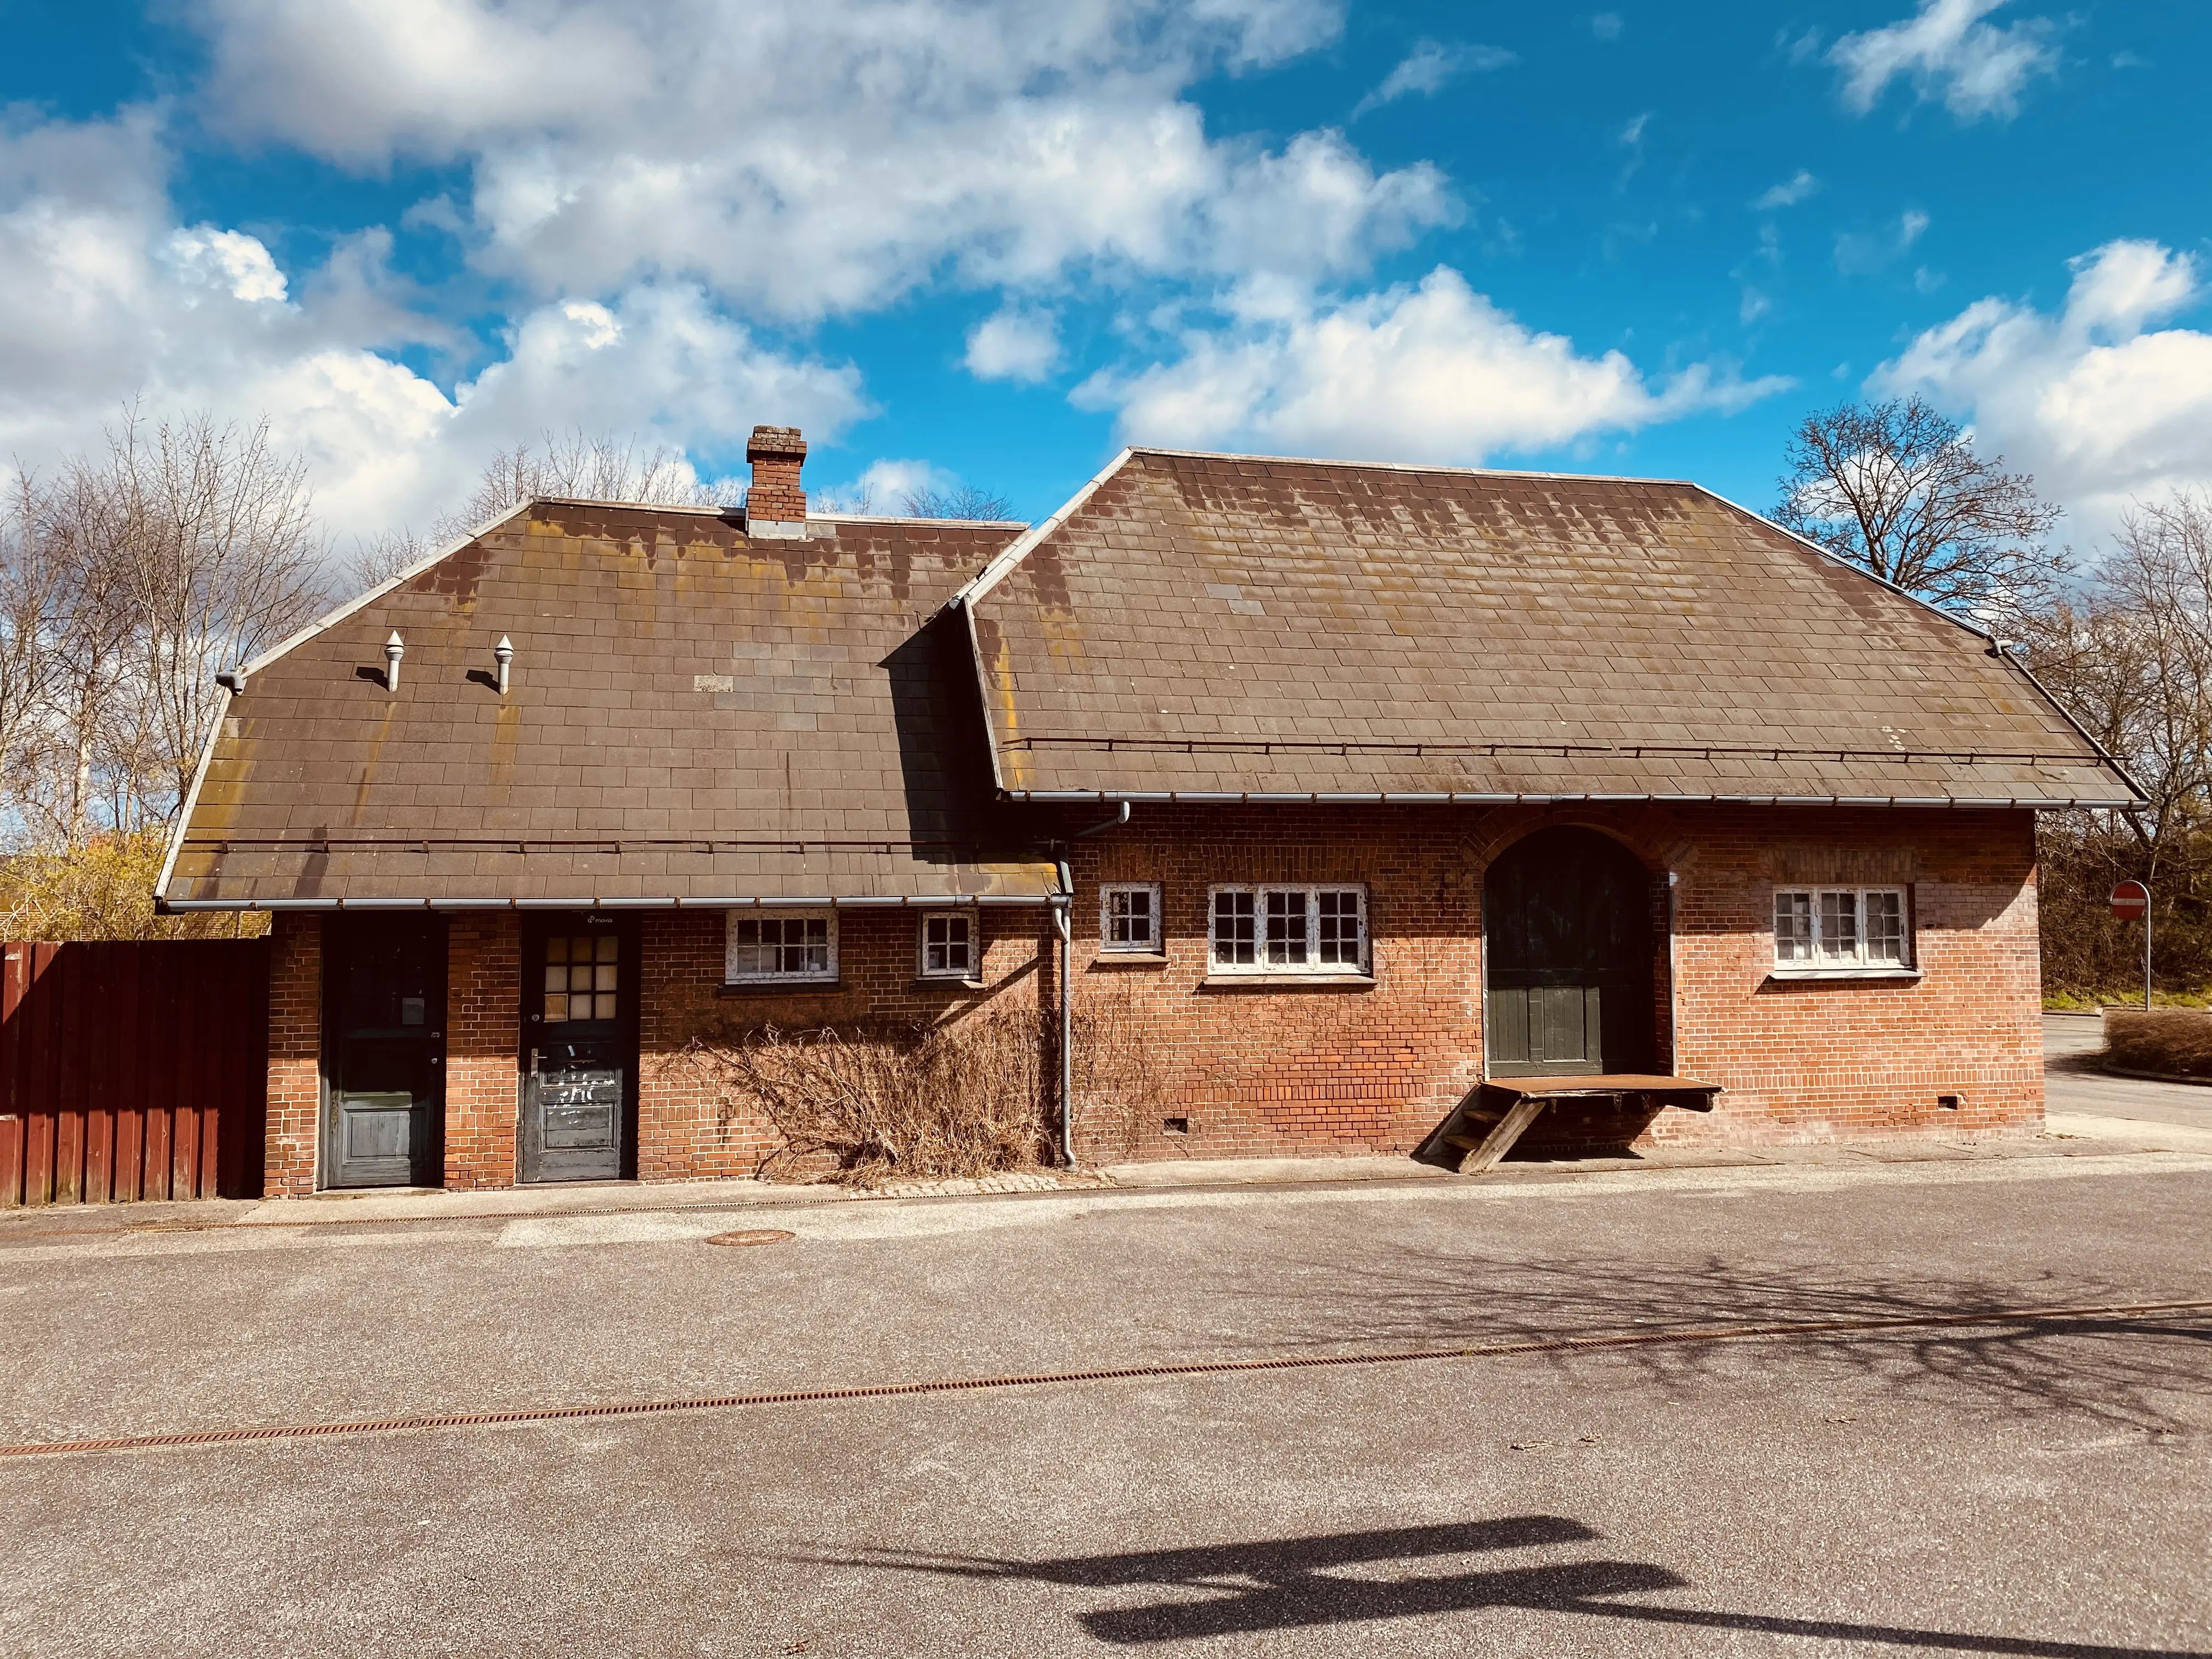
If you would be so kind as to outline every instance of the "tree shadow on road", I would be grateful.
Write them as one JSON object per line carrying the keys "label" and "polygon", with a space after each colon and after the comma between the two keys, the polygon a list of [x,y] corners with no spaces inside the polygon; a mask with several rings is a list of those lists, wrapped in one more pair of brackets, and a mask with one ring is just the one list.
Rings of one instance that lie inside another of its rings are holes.
{"label": "tree shadow on road", "polygon": [[1603,1541],[1601,1533],[1570,1517],[1531,1515],[1468,1522],[1030,1561],[894,1551],[804,1558],[805,1565],[857,1566],[970,1579],[1021,1580],[1104,1592],[1157,1585],[1177,1593],[1148,1601],[1091,1608],[1074,1616],[1094,1638],[1117,1646],[1235,1637],[1405,1617],[1516,1609],[1707,1630],[2043,1659],[2212,1659],[2204,1653],[1784,1616],[1619,1599],[1689,1589],[1691,1581],[1659,1563],[1591,1559],[1433,1574],[1411,1571],[1437,1558],[1520,1548],[1586,1546]]}
{"label": "tree shadow on road", "polygon": [[[1715,1255],[1684,1262],[1586,1255],[1571,1262],[1469,1258],[1413,1249],[1378,1249],[1352,1262],[1340,1258],[1281,1259],[1297,1285],[1297,1326],[1259,1338],[1259,1345],[1284,1354],[1443,1347],[1622,1334],[1659,1338],[1747,1324],[1989,1317],[1989,1322],[1937,1328],[1800,1333],[1757,1344],[1662,1340],[1602,1350],[1602,1364],[1634,1366],[1647,1382],[1685,1390],[1727,1369],[1734,1375],[1786,1344],[1790,1364],[1901,1393],[1940,1389],[1954,1403],[1961,1391],[1994,1407],[2069,1410],[2130,1426],[2161,1430],[2180,1425],[2172,1408],[2179,1398],[2212,1399],[2212,1310],[2031,1316],[2022,1309],[2098,1309],[2179,1299],[2081,1275],[2019,1279],[1874,1276],[1844,1266],[1747,1265]],[[1568,1347],[1542,1357],[1560,1368],[1590,1364],[1593,1356]],[[1222,1309],[1225,1325],[1240,1310]]]}

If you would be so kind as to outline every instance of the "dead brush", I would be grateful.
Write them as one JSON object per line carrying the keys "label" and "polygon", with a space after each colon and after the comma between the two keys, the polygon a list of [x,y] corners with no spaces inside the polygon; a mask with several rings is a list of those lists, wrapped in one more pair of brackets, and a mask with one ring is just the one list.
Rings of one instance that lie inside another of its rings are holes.
{"label": "dead brush", "polygon": [[981,1012],[945,1024],[865,1022],[789,1033],[767,1025],[720,1042],[693,1042],[688,1058],[716,1079],[725,1117],[749,1101],[770,1121],[785,1143],[762,1162],[763,1176],[793,1176],[828,1161],[835,1181],[871,1188],[893,1180],[978,1176],[1039,1164],[1049,1146],[1043,1038],[1034,1017]]}
{"label": "dead brush", "polygon": [[2197,1010],[2171,1009],[2128,1012],[2108,1009],[2104,1016],[2107,1060],[2124,1069],[2191,1077],[2212,1077],[2212,1013]]}
{"label": "dead brush", "polygon": [[1126,1158],[1134,1155],[1146,1133],[1170,1109],[1170,1091],[1158,1060],[1158,1047],[1148,1030],[1139,1002],[1125,988],[1095,994],[1077,1008],[1073,1017],[1072,1068],[1078,1127],[1084,1142],[1094,1147],[1103,1142]]}

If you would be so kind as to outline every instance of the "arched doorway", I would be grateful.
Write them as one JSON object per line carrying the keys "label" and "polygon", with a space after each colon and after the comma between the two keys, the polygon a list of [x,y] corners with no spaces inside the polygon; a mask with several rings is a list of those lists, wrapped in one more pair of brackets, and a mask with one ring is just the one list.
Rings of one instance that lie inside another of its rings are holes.
{"label": "arched doorway", "polygon": [[1653,1033],[1655,995],[1654,884],[1649,871],[1620,843],[1590,829],[1561,827],[1536,831],[1508,848],[1488,868],[1483,891],[1486,1074],[1498,1078],[1646,1073],[1656,1070]]}

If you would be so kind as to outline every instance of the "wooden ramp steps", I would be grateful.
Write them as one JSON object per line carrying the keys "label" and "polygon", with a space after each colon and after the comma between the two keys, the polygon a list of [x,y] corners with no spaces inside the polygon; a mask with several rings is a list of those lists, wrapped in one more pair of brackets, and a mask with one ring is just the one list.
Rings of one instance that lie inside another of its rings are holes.
{"label": "wooden ramp steps", "polygon": [[1720,1085],[1668,1076],[1626,1073],[1575,1076],[1493,1079],[1476,1085],[1412,1154],[1415,1160],[1469,1175],[1482,1173],[1500,1162],[1552,1103],[1565,1099],[1610,1099],[1617,1108],[1638,1103],[1709,1112]]}

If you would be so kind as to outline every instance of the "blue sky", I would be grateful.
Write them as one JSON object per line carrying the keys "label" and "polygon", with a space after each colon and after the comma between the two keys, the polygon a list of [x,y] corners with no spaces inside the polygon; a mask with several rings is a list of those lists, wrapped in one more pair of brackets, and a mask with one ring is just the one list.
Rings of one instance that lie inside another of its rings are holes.
{"label": "blue sky", "polygon": [[92,441],[124,400],[258,419],[309,457],[319,503],[339,538],[428,521],[456,503],[489,453],[548,429],[619,433],[680,448],[705,477],[736,471],[754,422],[805,426],[816,489],[969,480],[1048,513],[1126,441],[1692,477],[1765,507],[1786,432],[1807,410],[1853,397],[1918,391],[2045,483],[2086,545],[2132,500],[2212,483],[2211,191],[2199,111],[2212,15],[2201,1],[1876,0],[1566,9],[1291,0],[167,0],[156,4],[7,5],[10,50],[0,64],[0,452],[36,467]]}

